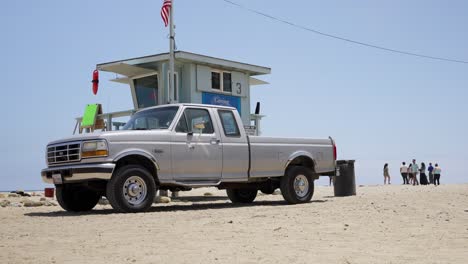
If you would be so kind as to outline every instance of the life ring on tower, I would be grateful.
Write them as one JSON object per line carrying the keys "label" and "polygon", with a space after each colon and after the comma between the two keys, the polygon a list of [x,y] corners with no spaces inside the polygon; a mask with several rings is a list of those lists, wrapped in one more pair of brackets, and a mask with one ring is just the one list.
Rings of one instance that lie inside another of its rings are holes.
{"label": "life ring on tower", "polygon": [[94,70],[93,72],[92,85],[93,83],[92,88],[94,95],[96,95],[98,91],[99,83],[99,74],[98,70]]}

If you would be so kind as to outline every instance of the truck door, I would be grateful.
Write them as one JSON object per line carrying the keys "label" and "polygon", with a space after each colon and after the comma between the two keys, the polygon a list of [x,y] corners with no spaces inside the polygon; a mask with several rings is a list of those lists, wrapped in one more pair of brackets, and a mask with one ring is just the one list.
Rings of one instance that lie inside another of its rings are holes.
{"label": "truck door", "polygon": [[185,181],[204,182],[211,181],[215,182],[220,180],[222,171],[222,149],[219,134],[216,130],[210,113],[207,109],[203,108],[190,107],[185,109],[178,122],[175,128],[172,143],[172,172],[174,180],[179,181]]}
{"label": "truck door", "polygon": [[233,110],[219,109],[217,110],[219,122],[221,125],[220,131],[223,155],[223,169],[222,176],[223,180],[235,180],[244,181],[248,179],[249,157],[249,148],[244,130],[240,128],[239,124],[242,124],[242,120],[234,114]]}

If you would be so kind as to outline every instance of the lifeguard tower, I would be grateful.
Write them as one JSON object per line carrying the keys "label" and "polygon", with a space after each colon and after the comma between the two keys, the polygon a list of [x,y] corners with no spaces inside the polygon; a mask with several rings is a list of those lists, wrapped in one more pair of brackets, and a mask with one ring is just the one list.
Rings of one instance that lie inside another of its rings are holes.
{"label": "lifeguard tower", "polygon": [[[134,109],[126,111],[111,113],[104,113],[97,117],[106,121],[106,130],[118,129],[121,123],[113,122],[113,118],[129,116],[137,110],[148,107],[171,103],[189,103],[223,105],[235,107],[240,114],[247,132],[252,135],[260,135],[260,121],[263,116],[257,111],[252,114],[251,105],[250,90],[252,86],[266,84],[267,82],[260,80],[257,76],[271,73],[271,68],[228,60],[182,51],[174,51],[174,75],[173,89],[169,89],[170,69],[170,53],[165,53],[98,64],[97,70],[119,74],[118,77],[110,81],[129,85],[131,92]],[[81,122],[80,117],[76,121]]]}

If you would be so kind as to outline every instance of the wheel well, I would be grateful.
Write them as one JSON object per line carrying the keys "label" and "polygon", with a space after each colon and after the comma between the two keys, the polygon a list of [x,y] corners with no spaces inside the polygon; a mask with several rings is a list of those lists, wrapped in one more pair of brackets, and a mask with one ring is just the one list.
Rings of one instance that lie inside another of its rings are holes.
{"label": "wheel well", "polygon": [[287,165],[289,166],[285,169],[287,170],[292,166],[302,166],[308,168],[314,172],[315,174],[315,165],[314,161],[310,158],[306,156],[300,156],[295,158]]}
{"label": "wheel well", "polygon": [[140,165],[146,168],[152,175],[153,176],[156,183],[159,184],[159,181],[157,175],[157,169],[155,163],[148,158],[140,155],[130,155],[122,158],[117,161],[114,171],[116,171],[120,168],[127,165]]}

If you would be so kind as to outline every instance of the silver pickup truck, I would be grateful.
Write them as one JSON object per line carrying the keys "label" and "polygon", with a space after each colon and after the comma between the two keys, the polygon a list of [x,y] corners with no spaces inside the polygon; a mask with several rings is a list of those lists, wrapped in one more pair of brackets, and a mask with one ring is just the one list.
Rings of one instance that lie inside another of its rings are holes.
{"label": "silver pickup truck", "polygon": [[48,167],[41,172],[43,180],[56,186],[56,196],[59,203],[66,211],[83,211],[92,210],[102,196],[106,196],[113,208],[120,212],[139,212],[148,210],[152,204],[157,190],[186,191],[193,188],[211,186],[226,190],[229,198],[233,203],[252,203],[259,190],[266,194],[272,194],[278,187],[286,201],[293,204],[311,201],[314,190],[314,181],[321,175],[335,175],[336,167],[336,148],[333,139],[277,138],[269,137],[247,136],[242,126],[242,120],[235,108],[209,105],[183,104],[174,104],[149,108],[136,112],[126,124],[122,130],[80,135],[70,138],[51,142],[47,145],[46,158]]}

